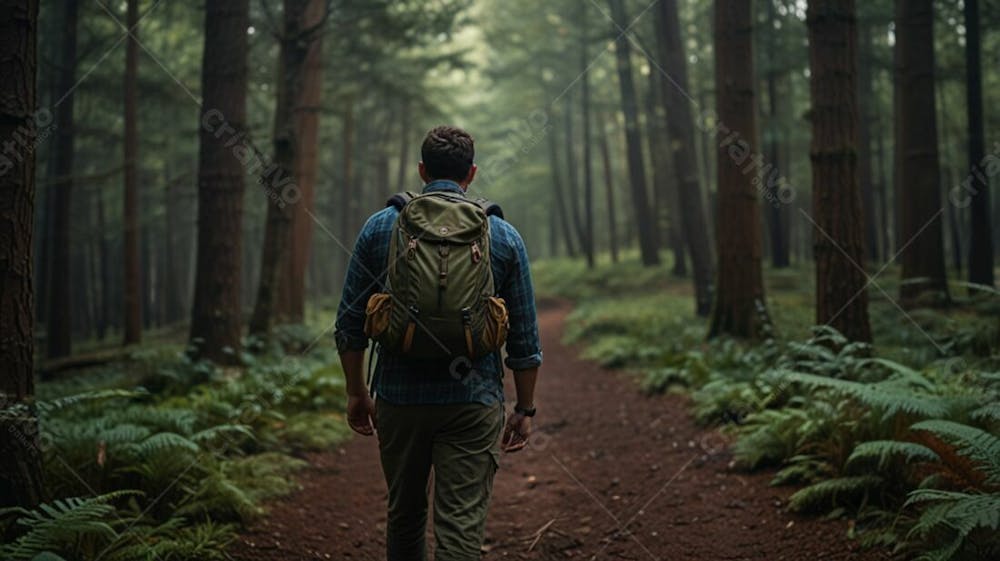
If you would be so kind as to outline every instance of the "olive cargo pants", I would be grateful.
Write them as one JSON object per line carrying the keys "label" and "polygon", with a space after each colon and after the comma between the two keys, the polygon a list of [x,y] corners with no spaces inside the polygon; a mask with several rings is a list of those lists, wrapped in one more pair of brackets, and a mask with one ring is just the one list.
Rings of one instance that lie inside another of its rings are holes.
{"label": "olive cargo pants", "polygon": [[428,483],[432,466],[434,471],[434,528],[436,561],[478,561],[484,536],[486,516],[499,456],[499,438],[504,422],[503,405],[462,404],[444,405],[394,405],[379,399],[376,403],[376,421],[382,467],[388,487],[387,561],[423,561],[427,558],[425,545],[428,505]]}

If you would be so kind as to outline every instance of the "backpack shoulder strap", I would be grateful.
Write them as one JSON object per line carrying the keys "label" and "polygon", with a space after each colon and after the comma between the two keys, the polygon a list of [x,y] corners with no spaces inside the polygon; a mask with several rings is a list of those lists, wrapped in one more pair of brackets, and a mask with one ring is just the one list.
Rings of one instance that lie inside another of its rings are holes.
{"label": "backpack shoulder strap", "polygon": [[418,196],[416,193],[408,191],[401,193],[395,194],[386,201],[386,207],[395,207],[399,212],[411,201]]}
{"label": "backpack shoulder strap", "polygon": [[500,205],[494,202],[482,198],[480,199],[475,199],[475,203],[483,209],[487,216],[495,216],[501,219],[504,219],[504,214]]}

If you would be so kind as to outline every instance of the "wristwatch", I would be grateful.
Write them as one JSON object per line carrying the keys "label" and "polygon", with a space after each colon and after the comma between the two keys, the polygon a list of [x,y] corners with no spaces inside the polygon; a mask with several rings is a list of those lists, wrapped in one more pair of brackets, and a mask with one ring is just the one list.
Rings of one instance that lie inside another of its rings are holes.
{"label": "wristwatch", "polygon": [[516,414],[520,414],[526,417],[534,417],[536,414],[536,407],[532,406],[529,408],[524,408],[518,405],[514,406],[514,411]]}

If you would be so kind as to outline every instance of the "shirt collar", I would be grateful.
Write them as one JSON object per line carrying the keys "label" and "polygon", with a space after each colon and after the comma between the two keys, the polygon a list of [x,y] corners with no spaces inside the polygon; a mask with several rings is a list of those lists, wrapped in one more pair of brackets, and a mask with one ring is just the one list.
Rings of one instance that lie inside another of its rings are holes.
{"label": "shirt collar", "polygon": [[434,180],[426,184],[423,189],[422,193],[439,192],[447,192],[459,194],[464,196],[465,192],[458,183],[450,180],[442,179],[438,180]]}

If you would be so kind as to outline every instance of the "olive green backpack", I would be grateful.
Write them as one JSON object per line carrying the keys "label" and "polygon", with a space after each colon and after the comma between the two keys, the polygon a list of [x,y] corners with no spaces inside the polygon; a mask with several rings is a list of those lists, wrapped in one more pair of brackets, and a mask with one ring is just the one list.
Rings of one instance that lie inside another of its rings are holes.
{"label": "olive green backpack", "polygon": [[432,192],[420,195],[406,193],[394,196],[387,203],[399,210],[390,241],[386,290],[372,296],[367,304],[365,333],[392,354],[421,359],[458,357],[477,358],[499,351],[506,340],[509,324],[506,304],[496,293],[490,258],[490,236],[489,215],[503,216],[500,207],[484,200],[469,199],[459,194],[444,192]]}

